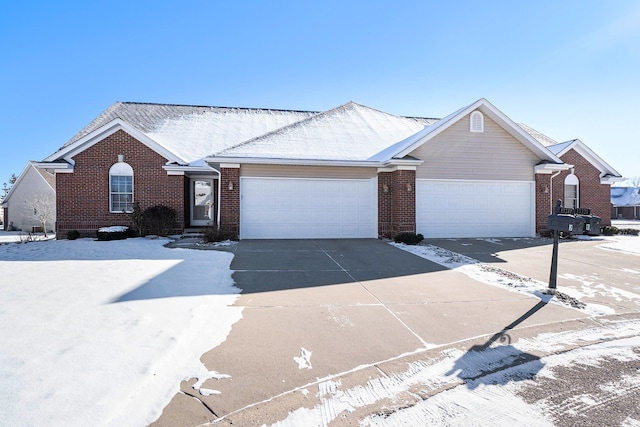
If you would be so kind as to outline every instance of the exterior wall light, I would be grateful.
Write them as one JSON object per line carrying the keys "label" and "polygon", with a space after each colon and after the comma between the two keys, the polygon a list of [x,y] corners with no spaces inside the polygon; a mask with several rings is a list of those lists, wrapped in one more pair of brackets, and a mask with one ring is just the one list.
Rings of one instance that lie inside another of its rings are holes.
{"label": "exterior wall light", "polygon": [[407,192],[411,192],[412,191],[412,187],[411,184],[407,184],[406,187]]}
{"label": "exterior wall light", "polygon": [[229,181],[228,188],[231,192],[234,188],[234,186],[232,181]]}

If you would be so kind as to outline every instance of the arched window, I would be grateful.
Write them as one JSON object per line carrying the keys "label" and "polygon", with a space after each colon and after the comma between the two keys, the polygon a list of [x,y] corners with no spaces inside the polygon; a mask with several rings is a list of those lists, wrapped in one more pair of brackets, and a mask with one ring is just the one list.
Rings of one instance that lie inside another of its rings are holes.
{"label": "arched window", "polygon": [[579,207],[579,182],[578,178],[574,174],[570,174],[565,178],[564,183],[564,207],[571,208],[575,208]]}
{"label": "arched window", "polygon": [[484,120],[483,115],[480,111],[475,111],[471,113],[470,118],[470,132],[483,132],[484,130]]}
{"label": "arched window", "polygon": [[114,213],[133,212],[133,170],[131,166],[123,161],[123,157],[119,155],[119,162],[112,165],[109,171],[109,194],[110,212]]}

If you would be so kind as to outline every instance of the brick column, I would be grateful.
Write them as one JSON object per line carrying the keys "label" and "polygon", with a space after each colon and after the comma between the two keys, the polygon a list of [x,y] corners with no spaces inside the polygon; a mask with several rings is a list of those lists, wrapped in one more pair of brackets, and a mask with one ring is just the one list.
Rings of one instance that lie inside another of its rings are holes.
{"label": "brick column", "polygon": [[378,175],[378,236],[390,238],[393,237],[392,222],[392,178],[393,176],[391,172],[380,172]]}
{"label": "brick column", "polygon": [[416,209],[415,186],[416,182],[415,177],[415,170],[397,170],[392,172],[391,201],[392,210],[391,221],[392,234],[395,235],[405,232],[416,232]]}
{"label": "brick column", "polygon": [[239,235],[240,207],[240,170],[239,165],[226,165],[222,164],[220,172],[221,187],[220,192],[220,230],[233,233]]}
{"label": "brick column", "polygon": [[552,212],[552,198],[550,181],[552,174],[535,174],[535,229],[536,233],[546,232],[547,228],[547,218]]}

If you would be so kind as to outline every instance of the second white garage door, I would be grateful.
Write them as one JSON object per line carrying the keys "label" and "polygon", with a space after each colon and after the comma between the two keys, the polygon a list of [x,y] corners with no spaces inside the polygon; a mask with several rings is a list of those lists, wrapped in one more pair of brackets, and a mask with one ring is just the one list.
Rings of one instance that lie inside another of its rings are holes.
{"label": "second white garage door", "polygon": [[532,237],[535,233],[534,214],[534,183],[517,181],[496,182],[488,181],[458,181],[418,180],[416,184],[416,230],[427,238],[450,237]]}
{"label": "second white garage door", "polygon": [[377,238],[377,179],[310,179],[260,178],[242,177],[241,181],[240,220],[240,238],[245,239],[287,239],[310,238]]}

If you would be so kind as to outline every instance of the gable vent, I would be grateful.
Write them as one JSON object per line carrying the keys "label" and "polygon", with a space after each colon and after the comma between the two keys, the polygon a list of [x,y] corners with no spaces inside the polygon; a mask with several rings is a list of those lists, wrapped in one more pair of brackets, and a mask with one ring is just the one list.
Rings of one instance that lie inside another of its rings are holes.
{"label": "gable vent", "polygon": [[480,111],[475,111],[471,113],[470,118],[470,132],[483,132],[484,130],[484,120],[483,115]]}

